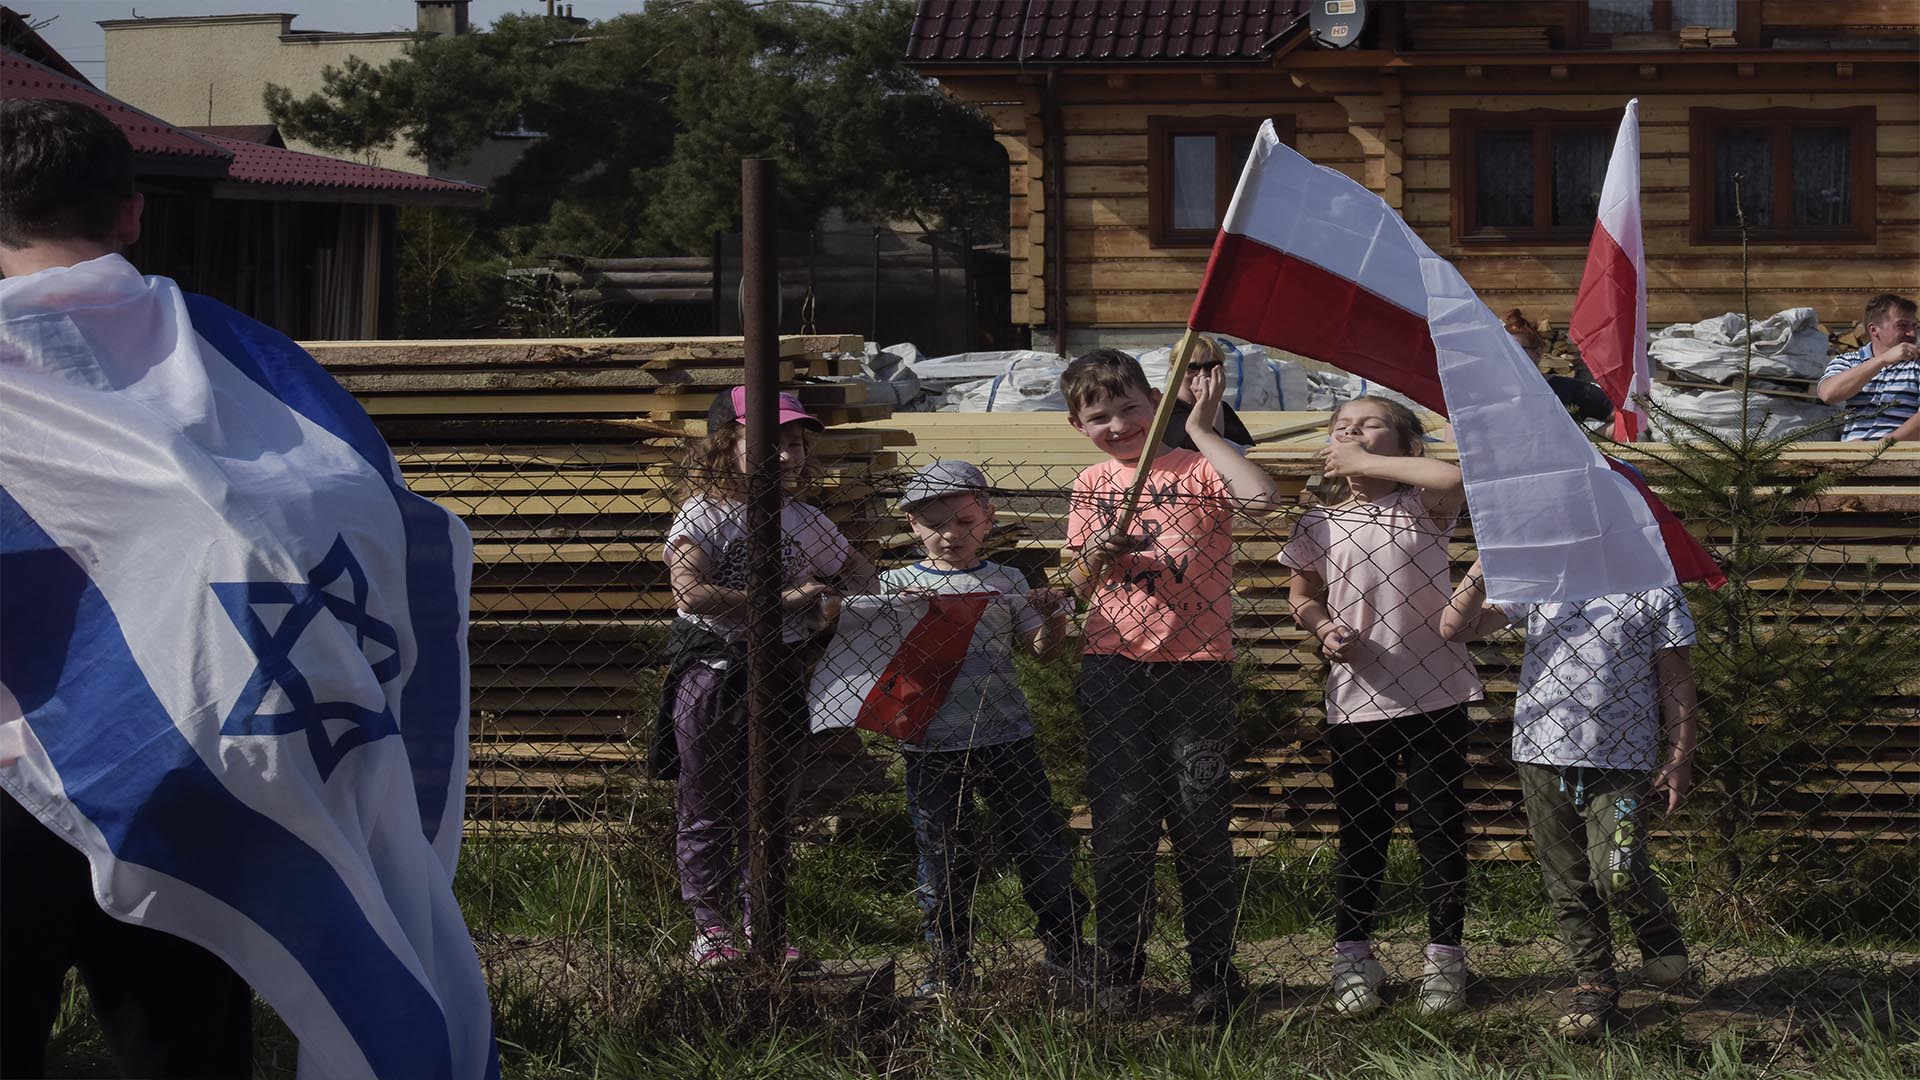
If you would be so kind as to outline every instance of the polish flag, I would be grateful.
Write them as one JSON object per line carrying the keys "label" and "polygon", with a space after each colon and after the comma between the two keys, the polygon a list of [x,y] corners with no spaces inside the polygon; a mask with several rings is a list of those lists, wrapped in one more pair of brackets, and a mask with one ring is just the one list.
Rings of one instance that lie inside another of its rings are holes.
{"label": "polish flag", "polygon": [[1646,278],[1640,196],[1638,101],[1627,103],[1609,163],[1583,277],[1569,323],[1569,337],[1580,349],[1584,362],[1615,407],[1615,440],[1633,442],[1647,429],[1647,415],[1638,400],[1650,394],[1650,373],[1647,349]]}
{"label": "polish flag", "polygon": [[1014,599],[997,593],[956,593],[952,594],[897,594],[847,597],[842,605],[835,636],[815,671],[810,688],[811,724],[815,732],[855,726],[913,743],[920,742],[960,673],[982,613],[996,600]]}
{"label": "polish flag", "polygon": [[1263,124],[1218,237],[1188,324],[1195,330],[1222,333],[1315,358],[1389,387],[1453,420],[1474,531],[1487,574],[1490,600],[1497,603],[1552,602],[1652,589],[1686,581],[1725,581],[1711,557],[1632,472],[1596,451],[1523,351],[1452,265],[1438,256],[1375,194],[1336,170],[1318,167],[1280,143],[1270,123]]}

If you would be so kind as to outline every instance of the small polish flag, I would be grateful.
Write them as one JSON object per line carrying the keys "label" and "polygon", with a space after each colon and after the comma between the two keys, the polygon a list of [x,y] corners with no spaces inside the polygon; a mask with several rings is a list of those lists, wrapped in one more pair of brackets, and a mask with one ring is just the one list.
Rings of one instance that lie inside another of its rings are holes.
{"label": "small polish flag", "polygon": [[1601,455],[1587,440],[1528,357],[1453,266],[1435,254],[1378,196],[1338,171],[1316,166],[1280,142],[1269,122],[1261,128],[1216,242],[1188,326],[1293,351],[1390,387],[1453,420],[1474,530],[1494,603],[1551,602],[1652,589],[1687,581],[1725,581],[1713,559],[1630,469]]}
{"label": "small polish flag", "polygon": [[1002,593],[914,594],[848,596],[843,602],[834,639],[815,670],[810,689],[811,723],[815,732],[854,726],[913,743],[921,741],[960,672],[982,614]]}
{"label": "small polish flag", "polygon": [[1569,337],[1580,349],[1584,362],[1615,407],[1615,440],[1633,442],[1647,430],[1647,416],[1638,399],[1650,394],[1650,370],[1648,357],[1646,279],[1640,195],[1638,103],[1634,98],[1626,106],[1603,185],[1598,217],[1592,234],[1587,261],[1569,325]]}

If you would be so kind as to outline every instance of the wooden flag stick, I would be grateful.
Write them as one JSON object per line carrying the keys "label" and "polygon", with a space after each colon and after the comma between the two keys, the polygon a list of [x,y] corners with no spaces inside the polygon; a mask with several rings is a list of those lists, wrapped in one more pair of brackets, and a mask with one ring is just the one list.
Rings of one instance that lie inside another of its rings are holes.
{"label": "wooden flag stick", "polygon": [[1128,529],[1142,495],[1149,471],[1170,425],[1174,405],[1192,353],[1199,339],[1196,332],[1190,325],[1185,330],[1171,357],[1167,384],[1136,466],[1136,476],[1115,518],[1115,530],[1123,533]]}

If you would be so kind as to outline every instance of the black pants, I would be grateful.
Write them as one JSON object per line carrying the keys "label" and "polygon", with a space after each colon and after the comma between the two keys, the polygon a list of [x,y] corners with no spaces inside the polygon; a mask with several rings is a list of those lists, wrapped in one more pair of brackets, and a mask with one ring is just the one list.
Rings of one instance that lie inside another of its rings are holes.
{"label": "black pants", "polygon": [[78,969],[118,1070],[127,1077],[245,1079],[251,1076],[251,991],[220,959],[182,938],[114,920],[96,905],[85,858],[4,793],[0,793],[0,1078],[43,1077],[46,1044],[61,1003],[64,977],[69,967]]}
{"label": "black pants", "polygon": [[1163,820],[1173,850],[1194,983],[1204,986],[1221,979],[1231,960],[1238,900],[1228,826],[1230,754],[1236,695],[1229,662],[1143,662],[1110,655],[1085,655],[1076,695],[1086,731],[1088,763],[1086,785],[1091,812],[1098,943],[1104,980],[1119,983],[1137,983],[1144,975],[1145,945],[1154,913],[1155,865]]}
{"label": "black pants", "polygon": [[1462,938],[1466,892],[1465,807],[1466,741],[1472,725],[1465,704],[1448,709],[1381,720],[1331,724],[1326,733],[1332,752],[1331,772],[1338,819],[1339,856],[1335,884],[1335,941],[1369,940],[1396,815],[1396,767],[1405,768],[1408,819],[1420,859],[1431,943],[1458,946]]}

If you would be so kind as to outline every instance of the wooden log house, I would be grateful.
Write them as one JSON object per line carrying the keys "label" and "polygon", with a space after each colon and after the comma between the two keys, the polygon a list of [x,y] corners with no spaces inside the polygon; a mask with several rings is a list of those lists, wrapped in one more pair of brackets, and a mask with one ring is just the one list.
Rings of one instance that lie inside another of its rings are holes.
{"label": "wooden log house", "polygon": [[1253,132],[1268,117],[1295,150],[1376,190],[1439,253],[1455,262],[1489,305],[1564,324],[1577,289],[1614,132],[1627,99],[1640,99],[1650,323],[1656,327],[1741,309],[1741,254],[1732,206],[1734,174],[1743,176],[1743,206],[1754,222],[1749,273],[1755,315],[1810,305],[1832,329],[1852,325],[1869,295],[1920,288],[1920,3],[1912,0],[1585,0],[1485,3],[1376,1],[1354,48],[1323,48],[1311,34],[1307,11],[1325,0],[921,0],[909,55],[950,94],[984,110],[1008,156],[1013,322],[1031,328],[1036,348],[1166,345],[1183,322]]}

